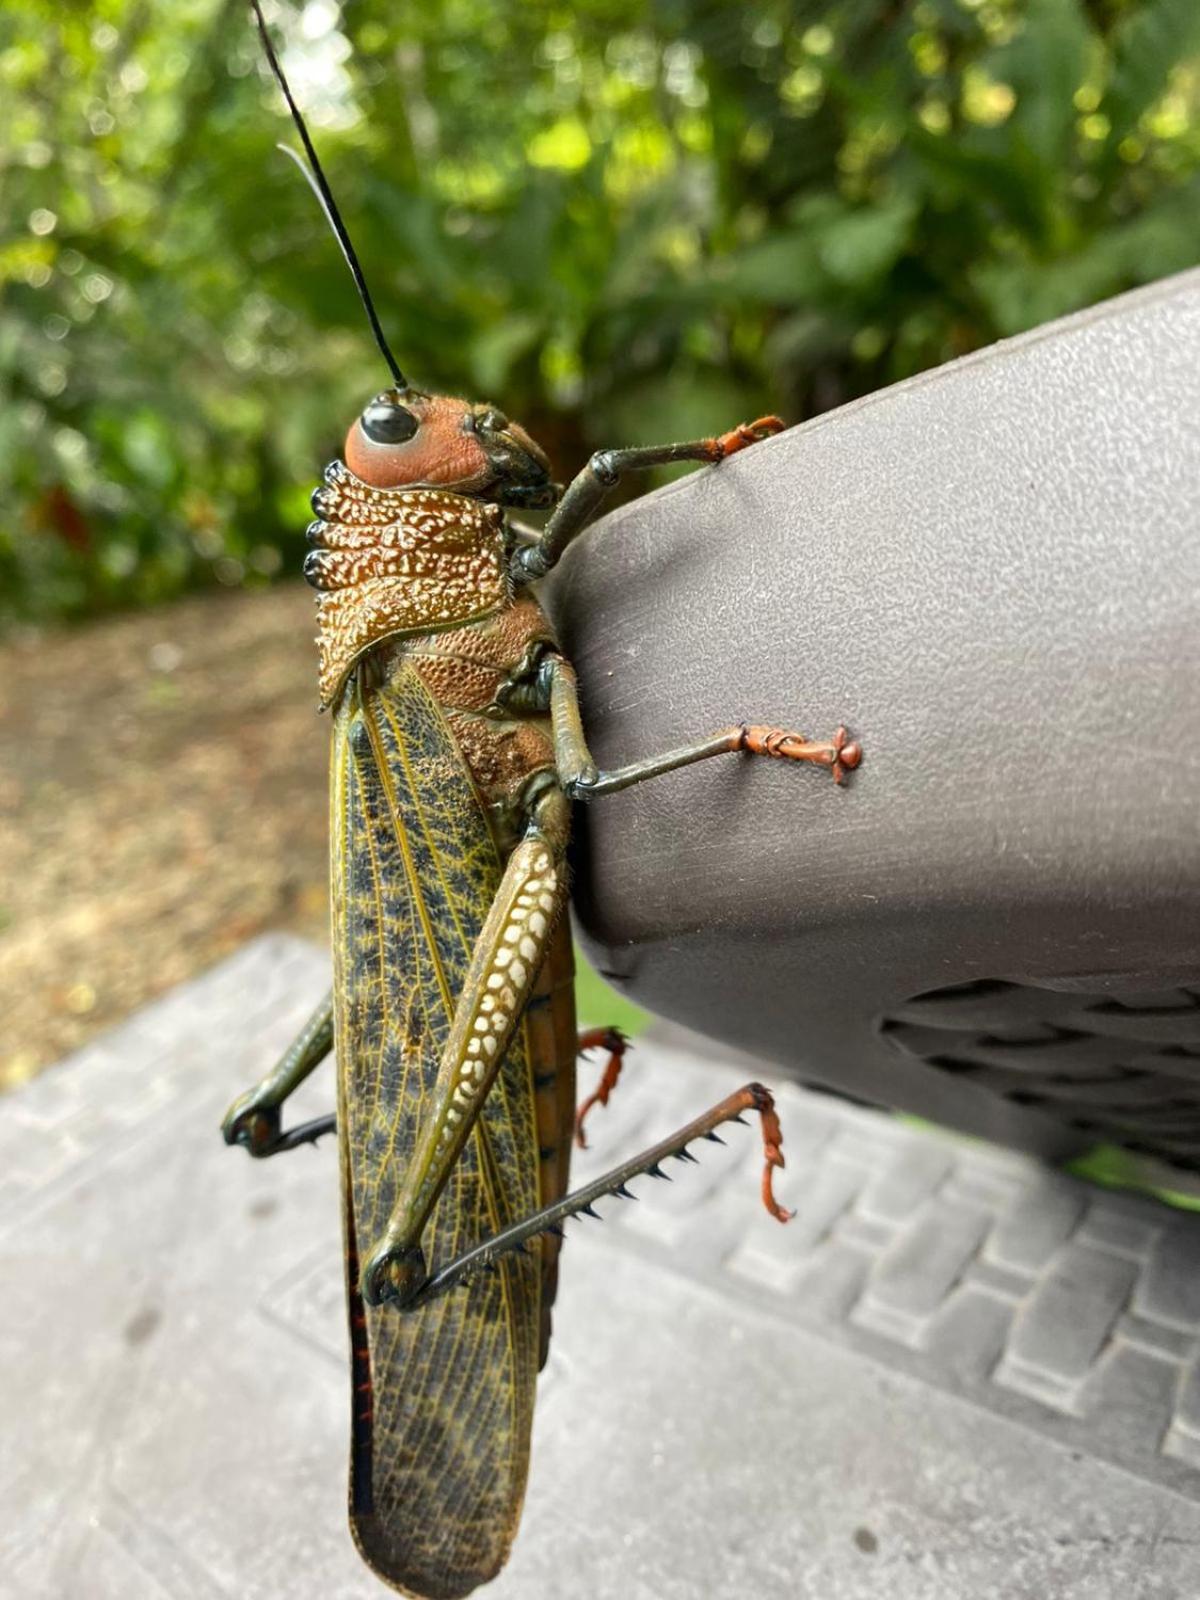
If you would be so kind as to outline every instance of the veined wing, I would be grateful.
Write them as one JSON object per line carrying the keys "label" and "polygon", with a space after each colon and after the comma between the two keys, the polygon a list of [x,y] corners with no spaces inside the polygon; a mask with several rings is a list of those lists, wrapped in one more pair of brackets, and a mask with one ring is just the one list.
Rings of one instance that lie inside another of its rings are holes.
{"label": "veined wing", "polygon": [[[464,1595],[499,1571],[515,1532],[524,1491],[538,1352],[541,1274],[534,1257],[507,1257],[498,1272],[410,1314],[365,1306],[357,1292],[358,1259],[371,1249],[386,1225],[402,1173],[428,1109],[440,1057],[475,940],[500,881],[501,861],[460,752],[440,712],[416,673],[400,667],[389,683],[362,696],[353,684],[343,696],[335,720],[331,795],[338,1109],[344,1197],[354,1386],[350,1504],[351,1526],[364,1559],[387,1581],[431,1600]],[[538,1205],[538,1146],[525,1027],[517,1031],[473,1135],[429,1222],[422,1244],[431,1270]]]}

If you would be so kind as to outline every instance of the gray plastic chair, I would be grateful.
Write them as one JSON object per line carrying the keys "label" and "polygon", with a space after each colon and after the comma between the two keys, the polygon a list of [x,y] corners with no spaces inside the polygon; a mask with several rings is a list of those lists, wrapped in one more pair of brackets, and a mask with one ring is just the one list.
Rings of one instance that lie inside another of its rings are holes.
{"label": "gray plastic chair", "polygon": [[605,765],[660,751],[738,720],[776,722],[824,737],[843,721],[864,744],[864,764],[841,791],[814,770],[727,756],[597,802],[582,816],[577,895],[587,953],[621,990],[661,1014],[757,1054],[798,1078],[1057,1158],[1108,1138],[1169,1165],[1171,1182],[1200,1162],[1200,270],[1117,299],[859,401],[614,512],[571,550],[554,587],[553,608],[582,680],[592,750]]}

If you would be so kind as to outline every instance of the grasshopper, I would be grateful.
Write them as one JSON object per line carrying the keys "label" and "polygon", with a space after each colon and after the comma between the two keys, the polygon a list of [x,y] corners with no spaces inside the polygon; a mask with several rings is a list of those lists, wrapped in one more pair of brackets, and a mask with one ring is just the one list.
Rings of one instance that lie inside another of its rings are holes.
{"label": "grasshopper", "polygon": [[[779,1123],[769,1091],[751,1082],[660,1143],[570,1194],[567,1186],[572,1137],[583,1143],[583,1117],[613,1089],[626,1042],[615,1029],[576,1036],[566,860],[573,801],[587,802],[728,751],[825,765],[838,783],[862,756],[843,728],[827,741],[742,723],[662,756],[602,771],[586,747],[575,675],[532,589],[594,516],[608,491],[628,473],[674,461],[716,462],[781,429],[773,416],[694,443],[597,452],[563,492],[535,440],[494,406],[425,392],[407,381],[387,345],[355,253],[256,3],[252,2],[267,57],[309,158],[305,173],[345,254],[392,381],[350,426],[343,453],[314,494],[305,576],[317,591],[320,699],[332,713],[331,812],[333,988],[272,1072],[235,1102],[223,1121],[224,1139],[264,1158],[336,1131],[340,1158],[352,1379],[349,1517],[359,1553],[388,1585],[428,1600],[466,1595],[500,1571],[515,1535],[525,1488],[536,1376],[547,1354],[563,1223],[643,1174],[666,1178],[662,1164],[749,1110],[760,1114],[764,1152],[762,1196],[768,1212],[785,1222],[771,1183],[783,1160]],[[337,1113],[284,1129],[284,1100],[336,1045]],[[600,1088],[575,1112],[576,1050],[596,1046],[610,1051]],[[540,532],[508,513],[527,507],[551,511]]]}

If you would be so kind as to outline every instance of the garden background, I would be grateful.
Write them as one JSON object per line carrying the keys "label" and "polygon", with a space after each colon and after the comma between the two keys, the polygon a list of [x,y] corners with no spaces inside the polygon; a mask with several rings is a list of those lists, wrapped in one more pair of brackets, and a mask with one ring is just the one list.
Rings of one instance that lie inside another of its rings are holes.
{"label": "garden background", "polygon": [[[1192,0],[576,0],[440,0],[430,5],[312,0],[265,7],[402,364],[420,383],[497,401],[543,440],[564,478],[597,446],[710,433],[771,408],[794,422],[1042,321],[1200,262],[1200,7]],[[311,484],[384,374],[338,251],[297,172],[273,146],[294,139],[242,0],[105,0],[91,5],[9,0],[0,18],[0,972],[6,1020],[0,1083],[17,1083],[141,1002],[271,925],[319,934],[324,924],[324,726],[316,717],[309,594],[296,584]]]}

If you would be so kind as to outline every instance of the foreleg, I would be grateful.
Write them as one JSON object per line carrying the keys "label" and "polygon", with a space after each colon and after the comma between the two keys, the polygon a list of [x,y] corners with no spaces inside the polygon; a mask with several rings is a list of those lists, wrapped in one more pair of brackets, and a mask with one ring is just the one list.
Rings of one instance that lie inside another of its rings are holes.
{"label": "foreleg", "polygon": [[571,481],[537,542],[519,547],[511,558],[514,582],[525,583],[541,578],[557,563],[569,543],[590,524],[611,488],[628,472],[684,461],[715,463],[755,442],[782,431],[784,425],[776,416],[765,416],[716,437],[661,446],[609,449],[596,452],[578,475]]}

